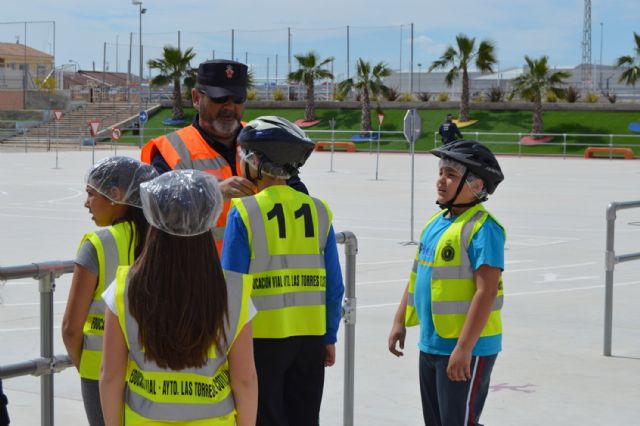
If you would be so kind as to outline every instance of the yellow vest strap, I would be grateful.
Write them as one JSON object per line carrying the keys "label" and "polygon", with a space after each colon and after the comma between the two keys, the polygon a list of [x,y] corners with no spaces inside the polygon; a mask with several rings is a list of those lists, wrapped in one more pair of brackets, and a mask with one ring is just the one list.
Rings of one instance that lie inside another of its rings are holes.
{"label": "yellow vest strap", "polygon": [[231,392],[222,400],[216,403],[204,404],[157,403],[149,400],[138,394],[127,389],[127,394],[124,396],[128,406],[137,413],[144,417],[166,421],[183,421],[222,417],[231,413],[235,410],[235,403]]}
{"label": "yellow vest strap", "polygon": [[317,292],[301,292],[280,294],[265,296],[253,296],[252,300],[255,306],[259,311],[281,309],[290,307],[303,306],[324,305],[326,300],[326,291],[319,291]]}
{"label": "yellow vest strap", "polygon": [[[445,315],[450,314],[465,314],[468,312],[471,302],[469,301],[433,301],[432,304],[432,310],[433,314],[441,314]],[[503,305],[503,296],[498,296],[494,301],[492,308],[492,311],[500,310]]]}
{"label": "yellow vest strap", "polygon": [[213,158],[206,159],[192,160],[190,151],[187,146],[177,132],[172,132],[166,136],[171,145],[179,156],[181,160],[175,166],[175,170],[185,169],[208,170],[214,170],[221,169],[228,166],[225,160],[220,156]]}

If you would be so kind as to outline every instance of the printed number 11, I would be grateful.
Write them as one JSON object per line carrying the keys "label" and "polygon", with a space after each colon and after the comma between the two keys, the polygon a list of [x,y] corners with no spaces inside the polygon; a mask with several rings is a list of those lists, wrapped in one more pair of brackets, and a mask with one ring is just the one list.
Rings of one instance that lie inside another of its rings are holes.
{"label": "printed number 11", "polygon": [[[294,212],[294,217],[297,219],[301,217],[304,217],[305,235],[306,239],[314,236],[314,229],[310,205],[305,203],[299,209]],[[274,218],[277,218],[279,233],[279,238],[286,239],[286,228],[283,207],[281,203],[276,203],[271,211],[267,212],[267,218],[270,220]]]}

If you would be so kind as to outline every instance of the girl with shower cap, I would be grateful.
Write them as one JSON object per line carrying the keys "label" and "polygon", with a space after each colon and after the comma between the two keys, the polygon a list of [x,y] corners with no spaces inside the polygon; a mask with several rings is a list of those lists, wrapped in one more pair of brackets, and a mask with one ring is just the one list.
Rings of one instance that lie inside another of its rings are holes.
{"label": "girl with shower cap", "polygon": [[105,305],[101,295],[113,281],[118,265],[130,265],[143,249],[148,225],[141,208],[140,184],[156,177],[157,173],[153,167],[128,157],[115,156],[106,158],[90,168],[85,178],[87,198],[84,204],[96,225],[104,229],[86,233],[80,243],[75,262],[74,272],[62,326],[62,336],[69,356],[80,373],[82,395],[90,426],[104,425],[100,402],[98,381],[102,355]]}

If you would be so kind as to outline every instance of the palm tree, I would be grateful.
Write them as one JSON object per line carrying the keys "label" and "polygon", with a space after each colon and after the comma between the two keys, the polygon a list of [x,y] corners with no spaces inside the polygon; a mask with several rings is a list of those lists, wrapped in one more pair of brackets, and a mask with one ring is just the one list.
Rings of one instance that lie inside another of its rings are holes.
{"label": "palm tree", "polygon": [[449,46],[440,58],[432,63],[428,70],[430,72],[436,69],[442,69],[452,66],[445,77],[445,82],[450,88],[458,76],[462,71],[462,90],[460,104],[459,121],[469,121],[469,83],[468,68],[473,62],[479,71],[484,72],[493,72],[493,66],[497,61],[495,55],[495,47],[492,41],[486,40],[481,41],[476,51],[475,38],[470,38],[463,34],[456,35],[457,50],[454,46]]}
{"label": "palm tree", "polygon": [[561,99],[565,97],[567,90],[561,87],[566,82],[562,81],[570,76],[570,73],[566,71],[551,71],[548,65],[548,56],[543,56],[539,59],[533,59],[525,55],[525,59],[528,69],[521,75],[514,79],[513,84],[513,92],[524,99],[532,101],[534,105],[533,112],[533,120],[532,133],[534,137],[539,137],[543,132],[544,128],[542,114],[542,98],[547,92],[551,92]]}
{"label": "palm tree", "polygon": [[183,52],[178,48],[166,45],[163,49],[163,54],[161,58],[148,60],[148,65],[150,69],[158,69],[160,73],[151,80],[151,86],[162,86],[173,82],[173,92],[172,101],[173,105],[172,116],[172,120],[179,120],[184,118],[184,114],[182,106],[182,101],[181,80],[183,76],[187,76],[185,83],[186,87],[195,83],[192,80],[194,74],[191,69],[190,62],[196,55],[191,47]]}
{"label": "palm tree", "polygon": [[371,131],[371,117],[370,108],[371,96],[379,97],[379,96],[388,94],[389,88],[383,84],[382,79],[390,75],[391,71],[384,62],[379,62],[372,68],[370,63],[365,61],[359,57],[357,64],[357,70],[356,79],[350,78],[339,83],[338,90],[344,94],[355,88],[359,92],[362,109],[361,126],[361,131]]}
{"label": "palm tree", "polygon": [[619,82],[625,82],[626,85],[630,85],[634,87],[640,75],[640,35],[634,32],[634,38],[636,46],[634,49],[635,51],[635,58],[630,55],[619,57],[616,61],[616,67],[620,68],[624,68],[624,70],[620,77]]}
{"label": "palm tree", "polygon": [[304,121],[312,121],[316,119],[315,112],[315,101],[314,86],[316,80],[327,79],[333,79],[333,74],[322,67],[333,61],[333,56],[322,60],[316,52],[311,51],[305,55],[299,54],[294,56],[298,63],[299,67],[297,71],[290,72],[288,75],[288,81],[295,83],[303,83],[306,88],[306,104],[304,116]]}

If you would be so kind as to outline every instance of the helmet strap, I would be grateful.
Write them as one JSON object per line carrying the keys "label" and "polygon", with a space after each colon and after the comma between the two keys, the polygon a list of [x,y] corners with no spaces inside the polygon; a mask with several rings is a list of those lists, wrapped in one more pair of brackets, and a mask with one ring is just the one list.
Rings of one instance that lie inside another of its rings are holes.
{"label": "helmet strap", "polygon": [[436,202],[440,207],[442,209],[446,209],[445,216],[451,213],[451,209],[455,207],[472,207],[479,203],[483,201],[477,199],[469,203],[455,204],[455,201],[459,195],[463,188],[466,182],[469,172],[468,167],[464,173],[456,190],[456,192],[452,199],[444,203]]}
{"label": "helmet strap", "polygon": [[257,175],[256,177],[252,177],[251,172],[251,167],[250,167],[248,162],[246,161],[244,162],[245,168],[244,173],[246,178],[250,181],[255,184],[257,184],[257,180],[258,181],[262,179],[262,168],[263,164],[262,160],[259,160],[259,165],[257,169]]}

